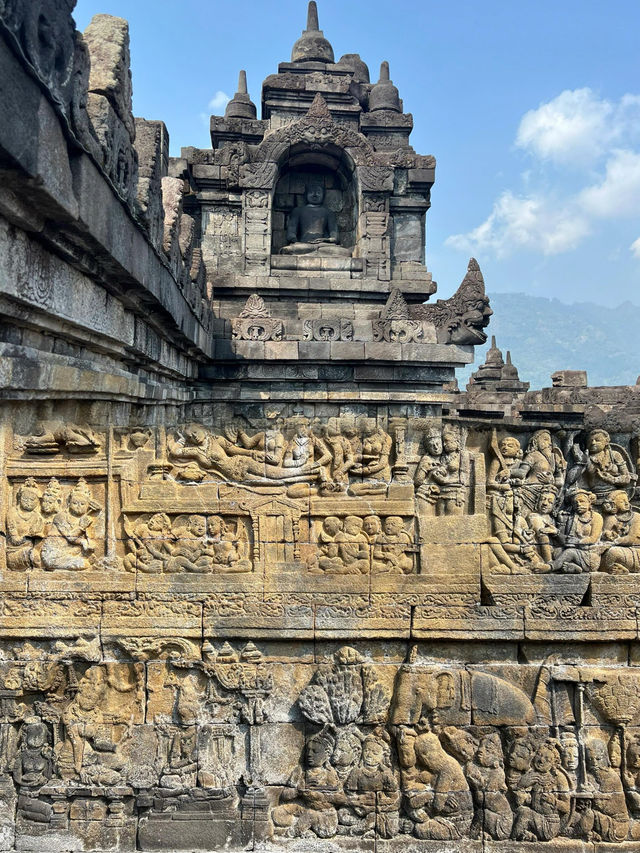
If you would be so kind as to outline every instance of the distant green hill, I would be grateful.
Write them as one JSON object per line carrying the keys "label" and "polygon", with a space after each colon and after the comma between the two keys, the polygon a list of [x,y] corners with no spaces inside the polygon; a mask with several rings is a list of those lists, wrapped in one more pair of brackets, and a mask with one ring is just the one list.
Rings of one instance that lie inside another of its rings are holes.
{"label": "distant green hill", "polygon": [[[530,382],[532,390],[551,386],[551,373],[560,369],[587,370],[589,386],[634,384],[640,373],[640,307],[627,301],[616,308],[608,308],[588,302],[567,304],[557,300],[517,293],[490,293],[491,306],[494,312],[487,332],[496,336],[496,343],[506,357],[506,351],[510,350],[522,380]],[[476,349],[476,361],[472,368],[458,374],[459,386],[463,389],[471,372],[484,360],[487,346]]]}

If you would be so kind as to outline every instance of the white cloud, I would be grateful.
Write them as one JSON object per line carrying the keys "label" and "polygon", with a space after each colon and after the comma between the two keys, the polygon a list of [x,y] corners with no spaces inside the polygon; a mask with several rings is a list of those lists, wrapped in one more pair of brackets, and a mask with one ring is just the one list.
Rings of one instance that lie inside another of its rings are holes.
{"label": "white cloud", "polygon": [[232,99],[224,91],[218,90],[210,100],[208,106],[210,110],[220,112],[224,110],[227,104]]}
{"label": "white cloud", "polygon": [[590,230],[589,221],[570,205],[565,206],[553,204],[550,200],[540,196],[516,196],[508,190],[502,194],[494,204],[492,212],[482,224],[466,234],[453,235],[446,240],[446,244],[456,249],[473,252],[479,248],[492,251],[497,257],[504,257],[519,249],[538,251],[545,255],[554,255],[577,247]]}
{"label": "white cloud", "polygon": [[633,254],[640,260],[640,236],[631,244],[630,249]]}
{"label": "white cloud", "polygon": [[[445,243],[456,249],[475,252],[485,250],[501,257],[523,249],[549,256],[576,249],[593,230],[598,220],[617,220],[640,215],[640,95],[625,95],[616,103],[599,98],[588,88],[565,91],[549,102],[525,114],[519,125],[515,144],[541,160],[541,175],[538,186],[554,181],[554,195],[526,191],[532,185],[530,169],[521,174],[523,193],[506,190],[495,201],[491,212],[481,224],[467,233],[450,236]],[[569,189],[564,178],[566,171],[548,173],[544,170],[551,164],[556,165],[571,163],[574,167],[573,186]],[[640,257],[640,239],[630,247]],[[575,190],[575,178],[581,175],[583,187]]]}
{"label": "white cloud", "polygon": [[613,108],[609,102],[598,99],[590,89],[586,88],[571,91],[567,89],[554,99],[525,114],[520,123],[516,139],[516,145],[542,158],[563,162],[587,159],[599,152],[605,144],[610,132],[610,119]]}
{"label": "white cloud", "polygon": [[579,202],[593,217],[604,218],[621,218],[629,216],[640,216],[640,153],[626,150],[618,150],[613,152],[606,165],[606,171],[602,181],[584,189],[579,195]]}
{"label": "white cloud", "polygon": [[616,102],[600,98],[588,87],[574,90],[566,90],[552,100],[525,114],[520,123],[516,138],[516,145],[537,157],[564,165],[572,165],[579,168],[591,164],[608,151],[611,147],[640,139],[640,96],[628,94]]}

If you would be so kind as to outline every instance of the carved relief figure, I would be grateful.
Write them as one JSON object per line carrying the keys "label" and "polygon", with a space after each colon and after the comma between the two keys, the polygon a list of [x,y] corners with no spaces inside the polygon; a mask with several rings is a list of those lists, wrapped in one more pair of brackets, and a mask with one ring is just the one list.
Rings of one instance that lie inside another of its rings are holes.
{"label": "carved relief figure", "polygon": [[598,738],[592,737],[585,743],[585,750],[588,779],[594,794],[592,805],[594,822],[593,831],[595,839],[606,842],[618,843],[626,839],[629,831],[629,819],[622,782],[618,771],[611,766],[606,743]]}
{"label": "carved relief figure", "polygon": [[145,573],[154,574],[169,570],[167,566],[175,550],[176,538],[171,529],[171,521],[167,513],[155,513],[146,521],[142,518],[138,519],[130,529],[125,522],[125,530],[130,534],[126,544],[129,552],[124,558],[124,568],[129,571],[139,570]]}
{"label": "carved relief figure", "polygon": [[325,199],[325,192],[323,184],[317,181],[308,183],[305,196],[306,203],[295,208],[289,215],[286,232],[286,237],[289,245],[282,248],[281,253],[286,254],[302,255],[307,254],[333,255],[344,257],[350,256],[350,250],[339,246],[339,238],[337,222],[335,215],[324,203]]}
{"label": "carved relief figure", "polygon": [[338,775],[330,763],[330,758],[335,746],[335,739],[327,730],[310,737],[304,751],[303,765],[296,767],[290,777],[280,796],[280,804],[272,810],[271,816],[277,835],[288,837],[303,837],[310,831],[320,838],[330,838],[336,834],[338,826],[338,816],[336,805],[342,804],[344,796]]}
{"label": "carved relief figure", "polygon": [[387,486],[391,479],[390,457],[392,446],[392,439],[376,422],[374,418],[367,418],[363,426],[363,434],[360,452],[356,455],[356,462],[351,469],[351,473],[362,480],[351,483],[349,490],[350,494],[357,496],[362,496],[386,493]]}
{"label": "carved relief figure", "polygon": [[546,487],[553,486],[559,491],[563,486],[567,465],[560,450],[553,445],[551,435],[548,430],[537,430],[529,441],[522,463],[518,467],[518,475],[522,483],[521,493],[524,504],[533,510],[541,493]]}
{"label": "carved relief figure", "polygon": [[[473,817],[473,805],[472,796],[462,770],[457,761],[445,752],[437,736],[430,732],[416,736],[413,746],[415,765],[404,769],[402,788],[405,810],[414,825],[413,834],[420,839],[449,840],[465,837],[469,832]],[[407,755],[406,749],[404,755],[406,761]]]}
{"label": "carved relief figure", "polygon": [[335,540],[338,546],[338,555],[343,567],[342,573],[349,574],[366,574],[369,570],[369,547],[367,538],[363,533],[363,520],[357,516],[348,516],[344,519],[343,528],[336,536]]}
{"label": "carved relief figure", "polygon": [[560,832],[562,818],[569,813],[570,805],[569,789],[566,778],[559,770],[560,758],[556,743],[547,739],[537,749],[533,757],[530,769],[524,773],[520,779],[515,793],[518,806],[513,828],[513,838],[522,841],[548,841],[558,836]]}
{"label": "carved relief figure", "polygon": [[595,429],[590,432],[587,438],[587,449],[584,453],[577,444],[573,444],[573,452],[576,463],[569,473],[569,482],[578,484],[595,495],[599,507],[607,494],[615,490],[624,489],[636,480],[636,475],[632,473],[625,457],[620,449],[615,449],[612,445],[609,433],[602,429]]}
{"label": "carved relief figure", "polygon": [[593,509],[596,499],[595,494],[580,489],[571,496],[571,511],[559,526],[557,538],[560,545],[552,564],[553,571],[565,573],[577,573],[597,571],[600,563],[600,550],[597,544],[603,528],[603,517]]}
{"label": "carved relief figure", "polygon": [[342,435],[340,422],[339,418],[329,418],[325,427],[324,436],[324,441],[331,455],[331,460],[328,466],[328,480],[335,485],[337,491],[346,491],[349,483],[349,473],[355,463],[355,457],[351,443],[346,436]]}
{"label": "carved relief figure", "polygon": [[555,520],[552,514],[557,498],[557,493],[554,486],[545,486],[538,492],[534,510],[527,515],[527,522],[529,527],[533,532],[536,549],[542,561],[549,566],[552,562],[553,552],[553,539],[558,532]]}
{"label": "carved relief figure", "polygon": [[411,552],[413,548],[413,543],[410,536],[404,528],[404,523],[402,518],[398,516],[389,516],[384,520],[383,531],[376,538],[372,554],[372,573],[387,573],[399,575],[411,573],[413,569],[413,558]]}
{"label": "carved relief figure", "polygon": [[386,733],[379,732],[367,736],[362,745],[362,757],[359,766],[352,771],[346,781],[344,787],[350,809],[359,817],[364,819],[362,833],[366,836],[374,833],[383,838],[393,838],[399,832],[399,812],[400,796],[396,779],[391,769],[388,744],[385,739]]}
{"label": "carved relief figure", "polygon": [[42,543],[41,550],[42,567],[46,570],[87,570],[95,561],[96,542],[91,538],[96,515],[101,507],[93,498],[91,492],[84,478],[80,478],[69,494],[67,501],[67,508],[54,516],[49,533]]}
{"label": "carved relief figure", "polygon": [[414,479],[419,510],[422,515],[458,515],[463,514],[469,480],[469,455],[461,446],[461,438],[457,429],[446,423],[441,432],[438,428],[432,427],[425,433],[424,442],[425,453],[418,464]]}
{"label": "carved relief figure", "polygon": [[491,498],[491,519],[493,536],[487,540],[494,567],[506,567],[512,575],[528,571],[535,572],[544,572],[550,569],[536,548],[536,534],[520,511],[520,506],[512,491],[494,493]]}
{"label": "carved relief figure", "polygon": [[17,571],[24,571],[30,568],[39,568],[41,564],[40,555],[37,546],[45,534],[45,523],[39,510],[41,493],[37,483],[33,478],[29,478],[17,488],[15,504],[7,510],[7,550],[6,554],[7,568]]}
{"label": "carved relief figure", "polygon": [[490,734],[484,736],[480,742],[473,761],[468,763],[465,774],[474,798],[475,812],[473,823],[471,827],[471,836],[477,838],[489,837],[495,840],[505,840],[510,837],[513,821],[513,815],[506,795],[507,791],[503,762],[502,745],[498,734]]}
{"label": "carved relief figure", "polygon": [[623,574],[640,571],[640,514],[632,509],[627,493],[621,490],[617,490],[610,493],[603,503],[604,522],[603,526],[602,539],[607,545],[602,556],[600,570],[613,574]]}
{"label": "carved relief figure", "polygon": [[515,484],[521,482],[520,467],[523,457],[522,449],[517,438],[510,436],[503,437],[499,442],[494,432],[491,444],[493,454],[488,471],[488,486],[493,490],[507,491]]}

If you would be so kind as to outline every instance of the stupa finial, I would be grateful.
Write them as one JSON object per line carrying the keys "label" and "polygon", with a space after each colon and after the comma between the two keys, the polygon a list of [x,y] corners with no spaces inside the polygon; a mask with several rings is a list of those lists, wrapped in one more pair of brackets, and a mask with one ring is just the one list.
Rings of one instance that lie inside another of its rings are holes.
{"label": "stupa finial", "polygon": [[238,90],[232,99],[228,102],[225,112],[225,118],[236,118],[255,119],[257,116],[257,110],[248,93],[246,71],[240,69],[238,81]]}
{"label": "stupa finial", "polygon": [[315,0],[309,0],[307,16],[307,25],[301,36],[293,46],[291,58],[291,62],[314,62],[331,63],[335,62],[333,49],[329,41],[324,38],[323,32],[319,29],[318,12]]}
{"label": "stupa finial", "polygon": [[309,0],[308,6],[306,31],[319,31],[319,25],[317,3],[313,0]]}
{"label": "stupa finial", "polygon": [[369,111],[382,110],[388,110],[396,112],[402,112],[402,105],[399,96],[398,90],[391,81],[388,61],[382,61],[380,68],[380,76],[378,82],[372,87],[369,98]]}

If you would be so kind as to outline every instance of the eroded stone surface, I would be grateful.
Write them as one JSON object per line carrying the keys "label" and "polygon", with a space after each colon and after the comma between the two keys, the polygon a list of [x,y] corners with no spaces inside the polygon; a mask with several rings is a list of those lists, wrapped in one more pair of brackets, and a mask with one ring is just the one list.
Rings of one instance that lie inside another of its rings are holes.
{"label": "eroded stone surface", "polygon": [[0,850],[195,850],[558,851],[635,850],[640,840],[640,507],[636,482],[640,457],[638,387],[589,389],[584,375],[560,370],[547,390],[532,391],[494,344],[464,394],[455,389],[455,368],[473,361],[473,345],[485,342],[491,309],[475,259],[454,295],[424,304],[436,287],[424,262],[424,232],[436,161],[408,147],[412,123],[384,64],[376,84],[357,53],[335,60],[313,4],[291,59],[265,80],[259,120],[243,75],[225,115],[211,118],[212,149],[189,148],[170,160],[163,122],[132,118],[127,22],[98,15],[82,38],[74,30],[68,3],[0,4],[2,76],[13,84],[0,88],[1,177],[0,478]]}

